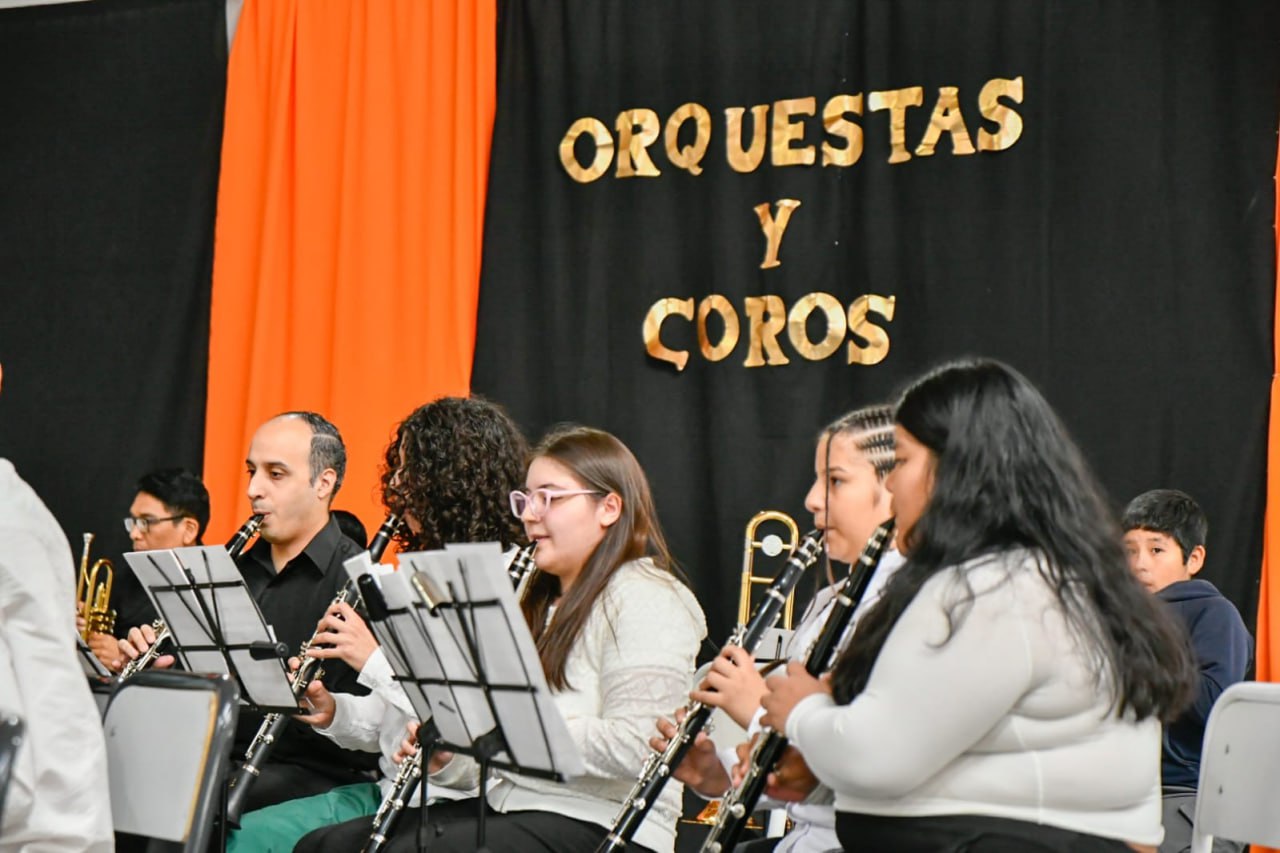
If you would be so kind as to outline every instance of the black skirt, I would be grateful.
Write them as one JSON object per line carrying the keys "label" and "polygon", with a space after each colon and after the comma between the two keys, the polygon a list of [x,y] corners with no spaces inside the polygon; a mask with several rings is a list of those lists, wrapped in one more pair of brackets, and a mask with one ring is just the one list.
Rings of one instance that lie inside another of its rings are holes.
{"label": "black skirt", "polygon": [[1049,826],[1009,819],[978,815],[952,815],[921,817],[890,817],[841,812],[837,816],[837,833],[846,853],[988,853],[1132,853],[1132,849],[1123,842]]}

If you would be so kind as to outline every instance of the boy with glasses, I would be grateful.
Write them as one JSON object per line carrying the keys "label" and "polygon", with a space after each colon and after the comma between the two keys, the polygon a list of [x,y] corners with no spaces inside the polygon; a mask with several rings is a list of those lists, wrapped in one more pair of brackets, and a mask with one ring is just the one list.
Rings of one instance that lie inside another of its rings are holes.
{"label": "boy with glasses", "polygon": [[[202,537],[210,517],[210,501],[207,489],[197,475],[177,467],[154,470],[143,475],[137,480],[135,497],[123,522],[134,550],[140,551],[176,548],[203,544]],[[158,617],[153,606],[132,572],[126,570],[118,573],[115,579],[111,607],[117,612],[115,636],[98,633],[90,636],[88,643],[102,664],[113,672],[120,672],[125,659],[117,640],[126,638],[130,627],[150,623]]]}

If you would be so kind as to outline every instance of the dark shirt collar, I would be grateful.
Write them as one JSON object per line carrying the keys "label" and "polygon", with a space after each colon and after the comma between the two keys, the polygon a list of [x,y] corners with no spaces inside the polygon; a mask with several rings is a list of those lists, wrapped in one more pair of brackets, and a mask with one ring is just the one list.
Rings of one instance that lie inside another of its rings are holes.
{"label": "dark shirt collar", "polygon": [[[302,552],[289,561],[281,571],[305,566],[318,575],[324,574],[340,544],[345,540],[335,519],[331,515],[327,522],[305,547]],[[249,555],[273,575],[277,574],[271,556],[271,545],[260,538],[250,550]]]}

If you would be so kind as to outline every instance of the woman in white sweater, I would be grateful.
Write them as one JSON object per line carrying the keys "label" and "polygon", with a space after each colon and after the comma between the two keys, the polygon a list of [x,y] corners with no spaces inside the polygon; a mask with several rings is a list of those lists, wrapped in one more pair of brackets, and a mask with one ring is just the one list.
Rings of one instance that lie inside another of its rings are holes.
{"label": "woman in white sweater", "polygon": [[769,683],[764,723],[784,730],[818,779],[836,791],[838,837],[846,850],[943,851],[1121,851],[1146,848],[1160,842],[1160,720],[1175,715],[1187,698],[1193,672],[1187,641],[1126,571],[1118,530],[1083,459],[1047,403],[1023,377],[1001,363],[980,361],[950,364],[925,376],[908,389],[896,409],[896,467],[887,480],[907,561],[863,620],[827,682],[810,678],[795,663]]}
{"label": "woman in white sweater", "polygon": [[[647,735],[654,718],[683,699],[692,675],[696,653],[706,633],[703,613],[690,591],[674,574],[644,474],[631,452],[614,435],[578,426],[551,433],[533,452],[524,490],[511,493],[512,506],[535,545],[536,570],[521,601],[555,701],[584,760],[586,774],[563,784],[500,772],[487,788],[486,847],[495,853],[593,851],[612,824],[648,752]],[[432,853],[475,850],[478,801],[471,799],[428,807],[427,842]],[[681,801],[681,785],[669,784],[628,849],[671,853]],[[476,764],[465,757],[435,754],[429,783],[459,788],[478,784]],[[419,815],[411,809],[384,850],[415,850]]]}

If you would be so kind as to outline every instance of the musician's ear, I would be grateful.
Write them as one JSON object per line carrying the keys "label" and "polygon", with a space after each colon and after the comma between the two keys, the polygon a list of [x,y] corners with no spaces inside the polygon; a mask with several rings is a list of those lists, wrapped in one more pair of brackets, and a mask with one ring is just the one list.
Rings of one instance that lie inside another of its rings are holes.
{"label": "musician's ear", "polygon": [[613,491],[601,498],[597,505],[596,516],[598,521],[602,527],[609,527],[619,519],[622,511],[622,498]]}
{"label": "musician's ear", "polygon": [[332,468],[326,468],[317,476],[314,482],[314,486],[318,498],[326,502],[330,502],[334,494],[337,478],[336,471]]}
{"label": "musician's ear", "polygon": [[182,528],[181,537],[182,545],[189,546],[196,544],[199,532],[199,522],[193,518],[188,516],[183,518],[179,522]]}

